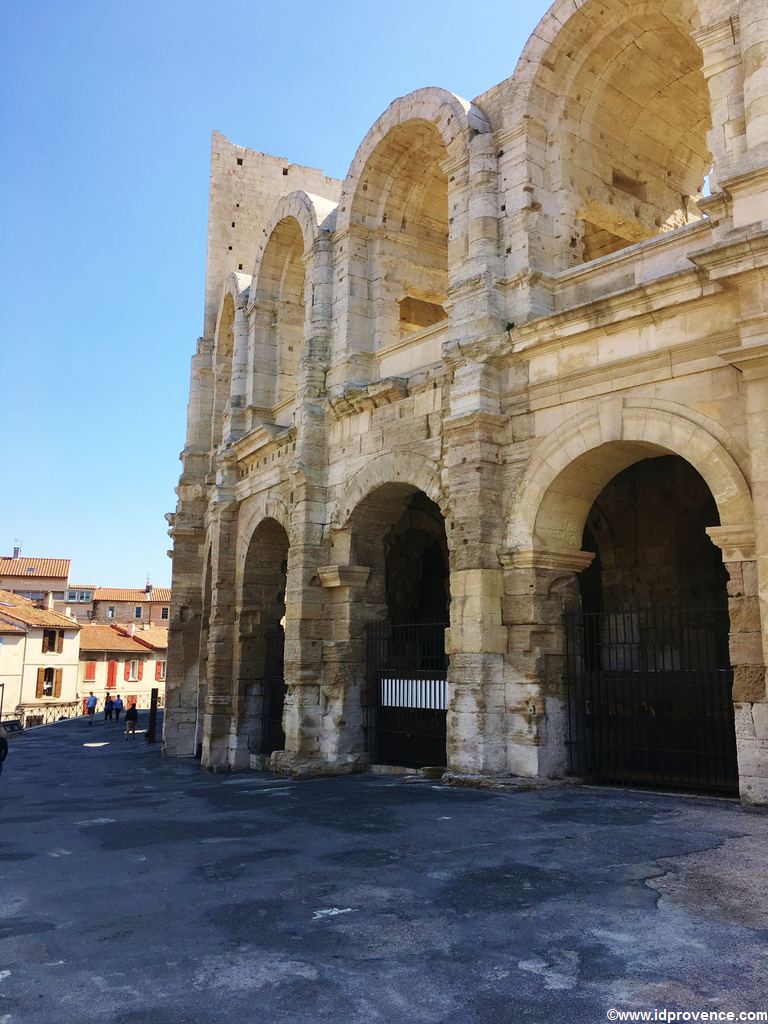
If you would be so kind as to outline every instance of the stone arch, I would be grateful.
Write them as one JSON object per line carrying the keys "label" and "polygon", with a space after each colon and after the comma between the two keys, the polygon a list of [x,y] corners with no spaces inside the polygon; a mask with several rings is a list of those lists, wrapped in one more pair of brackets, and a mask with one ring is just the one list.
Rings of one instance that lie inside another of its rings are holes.
{"label": "stone arch", "polygon": [[244,299],[251,282],[249,275],[232,273],[226,277],[223,285],[218,310],[213,345],[213,394],[211,412],[210,447],[214,451],[222,441],[224,420],[230,397],[235,343],[235,320],[236,308]]}
{"label": "stone arch", "polygon": [[[257,256],[251,293],[254,322],[254,336],[252,376],[253,404],[264,418],[287,426],[292,422],[295,400],[304,367],[306,341],[317,329],[326,327],[330,309],[329,234],[333,226],[336,206],[331,202],[298,190],[282,198],[278,203],[265,228]],[[327,244],[320,244],[323,236]]]}
{"label": "stone arch", "polygon": [[239,595],[242,585],[242,576],[247,552],[251,541],[260,524],[267,519],[273,520],[279,524],[290,537],[289,514],[286,502],[277,495],[264,495],[251,500],[246,499],[241,507],[239,522],[236,564],[236,591]]}
{"label": "stone arch", "polygon": [[512,80],[520,116],[541,128],[532,140],[536,164],[545,168],[545,188],[555,199],[549,210],[538,214],[554,244],[550,256],[566,265],[603,256],[638,241],[701,218],[696,203],[712,164],[708,135],[711,129],[710,96],[702,70],[703,58],[693,33],[703,23],[699,0],[622,0],[608,9],[598,0],[588,0],[576,7],[567,0],[559,0],[548,11],[523,52]]}
{"label": "stone arch", "polygon": [[265,250],[273,233],[281,222],[291,218],[296,221],[299,226],[303,240],[303,250],[305,254],[311,253],[321,233],[331,233],[335,227],[337,204],[332,201],[301,190],[296,190],[280,198],[270,216],[263,230],[254,264],[254,269],[250,295],[251,303],[259,300],[259,276]]}
{"label": "stone arch", "polygon": [[375,490],[387,484],[405,485],[422,492],[439,507],[446,521],[449,515],[448,503],[441,484],[439,465],[426,457],[409,452],[383,454],[370,461],[344,484],[342,495],[331,518],[331,530],[345,529],[355,509]]}
{"label": "stone arch", "polygon": [[341,234],[349,228],[355,196],[361,181],[361,177],[370,158],[383,139],[393,130],[407,123],[420,121],[433,125],[440,135],[446,150],[452,153],[455,148],[454,143],[458,142],[463,154],[468,162],[468,141],[472,135],[491,132],[491,128],[486,115],[473,104],[444,89],[436,87],[427,87],[415,91],[395,100],[373,125],[358,148],[345,179],[339,203],[337,230]]}
{"label": "stone arch", "polygon": [[658,401],[650,403],[631,399],[607,399],[584,413],[574,416],[551,433],[535,450],[519,484],[507,532],[508,546],[522,558],[526,552],[555,553],[558,557],[579,555],[586,516],[599,492],[616,474],[639,460],[663,454],[677,454],[691,464],[708,486],[718,508],[721,527],[750,527],[752,522],[752,499],[743,466],[747,465],[744,454],[734,442],[725,443],[724,431],[715,422],[676,403]]}

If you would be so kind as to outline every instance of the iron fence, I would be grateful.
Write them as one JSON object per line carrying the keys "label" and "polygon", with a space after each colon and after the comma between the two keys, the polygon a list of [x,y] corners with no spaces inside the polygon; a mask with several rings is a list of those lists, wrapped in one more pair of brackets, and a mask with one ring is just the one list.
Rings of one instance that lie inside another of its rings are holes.
{"label": "iron fence", "polygon": [[630,606],[614,611],[590,611],[576,607],[565,610],[565,678],[568,695],[570,771],[597,782],[678,789],[734,795],[739,791],[732,690],[733,676],[728,657],[729,616],[725,607],[683,609],[660,606]]}
{"label": "iron fence", "polygon": [[446,765],[447,674],[448,662],[445,652],[445,623],[391,625],[386,623],[370,623],[365,634],[366,684],[363,712],[366,752],[378,763],[415,767]]}
{"label": "iron fence", "polygon": [[[84,705],[85,697],[75,701],[44,704],[33,704],[19,705],[12,711],[4,711],[0,716],[0,722],[7,721],[20,721],[23,729],[27,729],[52,724],[59,721],[86,716]],[[136,705],[138,710],[146,710],[150,708],[151,694],[136,695]],[[95,714],[104,716],[104,697],[99,697]],[[162,709],[164,705],[164,694],[160,693],[158,697],[158,708]]]}

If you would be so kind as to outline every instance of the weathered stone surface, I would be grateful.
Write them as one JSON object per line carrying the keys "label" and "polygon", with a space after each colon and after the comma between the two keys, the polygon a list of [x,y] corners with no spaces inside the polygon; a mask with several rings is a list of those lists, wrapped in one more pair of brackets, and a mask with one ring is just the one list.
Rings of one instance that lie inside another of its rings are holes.
{"label": "weathered stone surface", "polygon": [[[166,752],[242,769],[265,755],[262,724],[269,702],[266,638],[284,631],[284,745],[298,774],[361,765],[371,744],[371,684],[365,663],[368,625],[420,613],[407,583],[408,558],[391,554],[408,529],[422,539],[408,549],[415,574],[438,548],[449,572],[447,762],[458,773],[558,779],[567,769],[563,604],[577,600],[591,574],[602,572],[604,601],[677,592],[697,607],[715,597],[717,546],[727,569],[734,698],[739,707],[763,707],[768,656],[768,230],[768,23],[761,0],[689,0],[669,15],[665,4],[558,0],[533,35],[515,74],[471,103],[433,87],[397,99],[366,135],[343,182],[213,137],[205,330],[193,359],[187,433],[173,533],[173,601],[167,683]],[[767,753],[736,711],[743,795],[753,803],[764,799]],[[649,461],[673,455],[699,476],[695,485]],[[633,485],[658,497],[632,523]],[[582,548],[588,525],[601,558]]]}

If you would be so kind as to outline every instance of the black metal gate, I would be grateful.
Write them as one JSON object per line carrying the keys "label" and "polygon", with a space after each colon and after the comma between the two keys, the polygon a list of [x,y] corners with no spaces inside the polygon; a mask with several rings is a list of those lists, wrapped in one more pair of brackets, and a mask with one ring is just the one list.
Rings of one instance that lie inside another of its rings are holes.
{"label": "black metal gate", "polygon": [[367,752],[375,763],[414,767],[446,765],[447,659],[445,652],[445,624],[389,625],[385,623],[371,623],[366,630],[366,692],[364,708],[364,723]]}
{"label": "black metal gate", "polygon": [[282,725],[285,692],[284,673],[284,631],[280,628],[274,632],[266,633],[265,640],[264,674],[262,680],[262,712],[261,753],[268,756],[275,750],[283,750],[285,746],[285,737]]}
{"label": "black metal gate", "polygon": [[731,671],[728,650],[729,619],[727,609],[681,609],[652,606],[593,612],[571,607],[565,612],[566,680],[568,690],[570,771],[595,782],[738,795],[738,780]]}

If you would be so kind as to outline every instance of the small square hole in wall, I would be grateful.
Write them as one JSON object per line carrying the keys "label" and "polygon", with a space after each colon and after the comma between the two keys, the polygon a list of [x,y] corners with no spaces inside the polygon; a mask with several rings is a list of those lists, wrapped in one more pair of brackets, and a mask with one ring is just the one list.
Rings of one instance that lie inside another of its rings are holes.
{"label": "small square hole in wall", "polygon": [[229,247],[228,245],[228,250],[231,251],[232,251],[233,247],[230,245]]}
{"label": "small square hole in wall", "polygon": [[239,264],[238,265],[238,269],[242,271],[243,269],[243,264],[241,263]]}
{"label": "small square hole in wall", "polygon": [[237,159],[237,164],[238,166],[242,166],[243,164],[243,158],[239,157]]}
{"label": "small square hole in wall", "polygon": [[283,176],[287,176],[289,172],[289,169],[286,167],[285,166],[282,170],[282,172]]}
{"label": "small square hole in wall", "polygon": [[235,221],[232,221],[231,223],[231,227],[234,228],[235,226]]}

